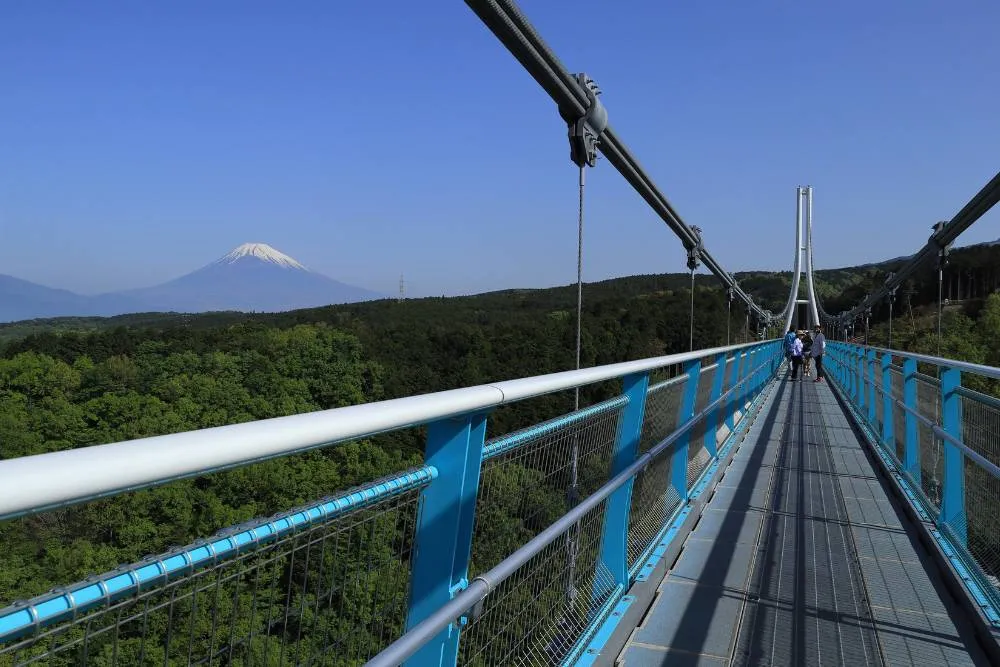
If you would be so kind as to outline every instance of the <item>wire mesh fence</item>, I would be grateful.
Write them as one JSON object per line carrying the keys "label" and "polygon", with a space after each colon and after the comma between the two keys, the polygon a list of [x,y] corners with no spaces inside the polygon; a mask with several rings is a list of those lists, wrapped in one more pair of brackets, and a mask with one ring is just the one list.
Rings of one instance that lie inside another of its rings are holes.
{"label": "wire mesh fence", "polygon": [[586,514],[576,527],[576,557],[572,567],[566,557],[566,539],[557,539],[502,583],[482,603],[482,607],[461,634],[459,664],[473,666],[514,665],[548,666],[562,664],[582,638],[587,628],[620,593],[610,573],[601,561],[601,542],[606,500]]}
{"label": "wire mesh fence", "polygon": [[493,567],[568,511],[578,499],[590,495],[609,479],[611,461],[625,399],[620,397],[490,441],[486,445],[477,503],[470,576],[474,576]]}
{"label": "wire mesh fence", "polygon": [[[883,384],[883,376],[880,365],[876,362],[873,376],[875,388],[872,398],[874,402],[876,422],[875,425],[878,429],[880,435],[883,431],[885,417],[884,410],[884,392],[891,392],[891,386],[886,388]],[[867,367],[871,369],[871,363]]]}
{"label": "wire mesh fence", "polygon": [[[711,454],[705,446],[705,438],[709,422],[705,419],[701,419],[691,428],[688,450],[687,485],[691,487],[711,461]],[[708,404],[716,373],[723,371],[716,365],[712,365],[703,369],[700,375],[694,410],[695,415],[701,412]]]}
{"label": "wire mesh fence", "polygon": [[[215,537],[94,579],[105,596],[84,610],[51,627],[34,626],[27,635],[0,647],[0,665],[250,665],[316,664],[341,666],[361,664],[401,634],[405,622],[419,490],[430,480],[425,470],[420,474],[376,482],[292,512],[224,531]],[[37,618],[48,606],[68,601],[65,593],[19,606]],[[112,594],[122,577],[132,584],[123,596]],[[171,575],[170,563],[180,557],[184,565]],[[68,587],[82,600],[85,587]],[[144,579],[151,568],[160,575]],[[211,554],[199,562],[197,554]]]}
{"label": "wire mesh fence", "polygon": [[[935,512],[940,510],[943,475],[943,443],[922,420],[918,425],[919,456],[921,471],[921,490]],[[921,415],[936,424],[940,424],[941,407],[940,389],[936,379],[921,374],[917,375],[917,409]]]}
{"label": "wire mesh fence", "polygon": [[[944,430],[941,368],[929,362],[918,362],[915,378],[917,417],[911,416],[899,405],[892,405],[893,441],[885,444],[900,465],[900,470],[913,482],[924,507],[937,522],[940,530],[954,540],[955,556],[964,563],[970,576],[969,582],[978,582],[996,609],[1000,607],[1000,515],[995,511],[1000,502],[1000,476],[996,468],[1000,468],[1000,399],[989,393],[995,385],[993,380],[972,370],[961,369],[961,384],[958,388],[958,429],[948,431],[960,444],[946,443],[934,430]],[[946,518],[941,513],[946,484],[944,467],[946,450],[953,447],[970,453],[960,454],[962,482],[961,506],[950,509]],[[919,480],[905,468],[908,421],[916,423],[916,454],[919,471]],[[894,401],[905,402],[905,379],[901,365],[893,364],[889,370],[890,385],[886,389]],[[876,427],[881,429],[888,416],[880,409],[880,398],[876,404]],[[881,395],[881,371],[874,376],[877,397]]]}
{"label": "wire mesh fence", "polygon": [[[906,428],[906,412],[900,406],[893,404],[893,429],[894,443],[888,443],[894,453],[897,463],[903,462],[905,458]],[[891,394],[893,399],[902,401],[904,397],[904,380],[901,368],[894,366],[890,369],[891,387]]]}
{"label": "wire mesh fence", "polygon": [[[0,667],[8,665],[360,665],[402,634],[406,621],[416,527],[420,514],[420,494],[437,472],[426,467],[372,483],[299,509],[227,529],[212,537],[120,569],[42,598],[0,611]],[[476,505],[469,578],[491,569],[608,481],[626,399],[622,396],[486,442]],[[488,596],[461,634],[461,664],[548,665],[569,659],[592,624],[622,592],[601,560],[601,543],[606,501],[592,510]],[[629,567],[633,567],[680,506],[680,495],[671,483],[672,449],[665,450],[634,478],[627,539]],[[677,430],[687,376],[677,375],[649,387],[639,449],[643,453]],[[712,458],[704,445],[705,421],[692,430],[686,471],[689,487]],[[696,414],[708,404],[714,379],[738,359],[702,369],[694,406]],[[17,636],[4,635],[3,616],[23,612],[29,621]],[[67,604],[67,613],[50,623],[40,621],[39,610],[55,601]],[[84,605],[73,599],[83,586],[99,594]]]}
{"label": "wire mesh fence", "polygon": [[683,375],[649,386],[639,447],[639,453],[643,453],[664,439],[677,428],[682,396],[687,382],[687,375]]}
{"label": "wire mesh fence", "polygon": [[[967,544],[970,553],[983,572],[996,595],[1000,595],[1000,514],[996,511],[1000,503],[1000,480],[971,458],[966,457],[964,466]],[[962,418],[962,440],[968,447],[994,465],[1000,466],[1000,400],[990,396],[965,390],[960,395]]]}
{"label": "wire mesh fence", "polygon": [[[945,527],[954,536],[964,536],[968,552],[961,556],[980,573],[993,598],[1000,602],[1000,517],[995,510],[1000,501],[1000,479],[971,457],[963,456],[964,496],[964,511],[949,519]],[[916,374],[917,411],[922,419],[917,420],[917,453],[920,471],[919,488],[928,509],[935,516],[940,513],[944,488],[944,465],[945,443],[927,422],[943,429],[941,382],[936,375],[940,370],[927,365]],[[964,445],[993,464],[1000,467],[1000,399],[962,386],[959,390],[960,431],[957,435]],[[907,412],[897,405],[893,405],[893,442],[888,444],[898,463],[905,462]],[[890,366],[890,390],[892,399],[904,401],[904,377],[900,365]],[[965,373],[961,382],[975,386],[983,384],[983,378]],[[881,429],[885,416],[878,408],[882,401],[876,402],[877,426]],[[875,373],[876,387],[881,389],[880,373]]]}
{"label": "wire mesh fence", "polygon": [[[644,470],[637,474],[633,482],[629,522],[628,546],[629,566],[634,566],[640,556],[650,545],[658,533],[679,506],[680,497],[671,484],[671,461],[674,449],[668,448],[656,457]],[[643,453],[670,435],[678,426],[681,401],[687,381],[685,375],[650,387],[648,394],[639,452]]]}

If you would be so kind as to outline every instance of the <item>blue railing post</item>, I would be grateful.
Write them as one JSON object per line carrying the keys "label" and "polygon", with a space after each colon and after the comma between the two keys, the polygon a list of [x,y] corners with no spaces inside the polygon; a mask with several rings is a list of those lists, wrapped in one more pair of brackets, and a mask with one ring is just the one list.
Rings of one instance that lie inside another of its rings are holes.
{"label": "blue railing post", "polygon": [[[487,418],[484,412],[429,423],[425,455],[426,464],[437,468],[438,476],[422,493],[415,537],[415,553],[411,569],[411,584],[406,629],[410,629],[429,616],[467,586],[468,569]],[[451,666],[457,663],[459,628],[453,623],[425,645],[405,663],[408,667]]]}
{"label": "blue railing post", "polygon": [[858,406],[862,414],[865,414],[866,402],[866,390],[865,363],[864,352],[862,348],[858,347],[855,351],[855,358],[854,362],[858,392]]}
{"label": "blue railing post", "polygon": [[753,348],[749,348],[744,351],[740,364],[739,379],[742,383],[737,391],[733,395],[731,399],[731,409],[735,423],[735,414],[738,409],[742,413],[746,401],[746,397],[748,393],[749,376],[752,360]]}
{"label": "blue railing post", "polygon": [[[629,583],[627,541],[633,484],[631,478],[608,498],[604,517],[601,552],[602,563],[613,576],[615,585],[627,587]],[[614,477],[635,461],[642,430],[649,380],[649,372],[630,375],[623,378],[623,392],[627,400],[620,418],[618,432],[612,458],[612,468],[610,477]],[[594,594],[599,597],[605,595],[607,581],[599,576],[595,582]]]}
{"label": "blue railing post", "polygon": [[[742,351],[736,351],[731,363],[730,380],[727,386],[731,388],[735,387],[741,378],[740,371],[740,367],[744,356]],[[725,408],[726,420],[726,424],[730,431],[734,430],[735,422],[735,412],[736,394],[739,392],[734,392],[727,397]]]}
{"label": "blue railing post", "polygon": [[919,488],[921,484],[921,475],[918,420],[916,414],[909,412],[918,410],[917,393],[917,363],[915,359],[905,358],[903,364],[903,396],[904,404],[909,409],[905,411],[905,426],[904,459],[903,464],[904,470],[914,484]]}
{"label": "blue railing post", "polygon": [[845,374],[851,400],[856,406],[857,400],[857,384],[854,377],[856,368],[854,350],[852,345],[846,343],[844,351],[843,358],[844,374]]}
{"label": "blue railing post", "polygon": [[768,363],[770,359],[770,351],[769,346],[766,344],[761,346],[761,355],[759,364],[757,388],[758,393],[762,389],[767,380],[769,368]]}
{"label": "blue railing post", "polygon": [[872,428],[877,428],[877,415],[876,406],[879,399],[876,382],[876,353],[874,349],[870,349],[866,351],[868,378],[868,420]]}
{"label": "blue railing post", "polygon": [[762,372],[760,366],[765,357],[766,350],[763,346],[759,346],[756,350],[756,354],[754,359],[753,374],[753,380],[751,383],[751,389],[749,399],[752,400],[759,391],[762,383]]}
{"label": "blue railing post", "polygon": [[859,369],[858,352],[857,347],[852,344],[850,348],[850,353],[851,379],[853,391],[853,398],[856,406],[863,406],[863,385],[859,373]]}
{"label": "blue railing post", "polygon": [[856,401],[863,413],[865,406],[865,385],[864,360],[861,354],[861,348],[855,345],[854,348],[854,385],[857,392],[857,397]]}
{"label": "blue railing post", "polygon": [[[686,433],[679,437],[674,448],[674,452],[671,459],[671,483],[683,504],[689,497],[687,485],[688,453],[691,432],[690,428]],[[687,377],[681,402],[678,421],[679,425],[685,423],[693,417],[696,403],[699,380],[701,372],[701,360],[685,362],[684,367]]]}
{"label": "blue railing post", "polygon": [[763,382],[763,372],[760,367],[765,357],[766,351],[764,346],[760,346],[755,349],[754,365],[752,371],[754,375],[751,384],[751,389],[749,399],[752,400],[758,394]]}
{"label": "blue railing post", "polygon": [[[964,484],[964,456],[961,450],[951,442],[943,440],[944,451],[943,484],[940,521],[948,526],[955,537],[964,545],[967,537]],[[957,390],[961,387],[961,373],[958,369],[941,368],[942,430],[958,440],[962,440],[961,415],[961,400]]]}
{"label": "blue railing post", "polygon": [[897,449],[895,442],[894,425],[894,417],[895,405],[892,390],[892,354],[884,353],[881,358],[881,364],[883,395],[883,409],[882,440],[884,448],[898,458]]}
{"label": "blue railing post", "polygon": [[853,401],[857,402],[857,396],[851,376],[851,365],[852,353],[851,346],[846,343],[841,343],[840,356],[840,373],[844,379],[844,386],[847,390],[848,397]]}
{"label": "blue railing post", "polygon": [[771,368],[770,364],[771,360],[771,351],[770,344],[765,344],[761,346],[762,356],[762,363],[764,364],[761,370],[761,387],[765,384],[770,375]]}
{"label": "blue railing post", "polygon": [[857,400],[857,385],[854,379],[854,373],[855,367],[854,362],[854,354],[853,345],[845,344],[842,361],[843,369],[850,397],[852,401],[856,404]]}
{"label": "blue railing post", "polygon": [[754,379],[754,369],[757,365],[759,349],[755,346],[748,351],[746,362],[747,364],[744,374],[746,382],[741,393],[741,399],[740,408],[741,412],[745,411],[746,405],[754,389],[753,385]]}
{"label": "blue railing post", "polygon": [[842,372],[849,397],[856,405],[857,397],[857,392],[856,385],[853,380],[853,347],[845,343],[842,348],[841,357]]}
{"label": "blue railing post", "polygon": [[760,365],[764,360],[766,351],[763,345],[759,345],[753,349],[753,366],[750,367],[750,372],[753,373],[753,378],[750,382],[750,390],[746,400],[752,401],[757,394],[763,381]]}
{"label": "blue railing post", "polygon": [[[719,426],[719,414],[722,409],[721,405],[710,411],[706,420],[706,430],[704,436],[704,446],[711,456],[713,460],[717,459],[717,433]],[[725,387],[726,365],[727,354],[722,353],[717,356],[716,361],[717,366],[709,399],[709,404],[720,398]]]}

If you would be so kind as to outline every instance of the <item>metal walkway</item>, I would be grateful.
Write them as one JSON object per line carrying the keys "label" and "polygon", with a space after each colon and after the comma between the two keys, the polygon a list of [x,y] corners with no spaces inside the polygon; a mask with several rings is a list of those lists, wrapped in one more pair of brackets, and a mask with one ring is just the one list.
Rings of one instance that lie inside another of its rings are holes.
{"label": "metal walkway", "polygon": [[634,667],[657,665],[739,666],[862,665],[989,665],[964,616],[945,589],[931,559],[907,525],[909,519],[885,492],[850,422],[827,385],[781,379],[737,453],[678,558],[657,591],[657,597],[618,658],[618,664]]}

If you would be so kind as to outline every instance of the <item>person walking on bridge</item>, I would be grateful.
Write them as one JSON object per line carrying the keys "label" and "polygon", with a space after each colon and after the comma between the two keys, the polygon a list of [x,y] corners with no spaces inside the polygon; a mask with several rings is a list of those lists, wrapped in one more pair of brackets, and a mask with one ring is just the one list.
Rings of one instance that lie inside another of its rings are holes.
{"label": "person walking on bridge", "polygon": [[809,377],[810,373],[811,349],[813,344],[813,340],[808,329],[802,332],[803,356],[803,377]]}
{"label": "person walking on bridge", "polygon": [[788,361],[789,366],[788,368],[789,372],[793,372],[792,355],[792,347],[793,341],[797,339],[796,333],[794,328],[790,328],[784,337],[783,341],[785,356]]}
{"label": "person walking on bridge", "polygon": [[825,377],[822,364],[825,351],[825,336],[823,335],[821,325],[817,324],[814,328],[813,340],[811,350],[811,355],[814,361],[816,374],[815,382],[823,382]]}
{"label": "person walking on bridge", "polygon": [[795,336],[791,345],[791,359],[792,365],[791,380],[794,381],[798,380],[798,373],[803,361],[803,343],[800,336]]}

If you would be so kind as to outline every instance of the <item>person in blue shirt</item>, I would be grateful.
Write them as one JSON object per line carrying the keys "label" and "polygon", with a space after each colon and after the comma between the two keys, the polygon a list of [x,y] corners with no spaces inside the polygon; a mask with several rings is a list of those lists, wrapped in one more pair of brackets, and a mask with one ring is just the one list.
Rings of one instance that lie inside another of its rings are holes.
{"label": "person in blue shirt", "polygon": [[784,337],[783,342],[786,359],[788,360],[789,366],[789,372],[793,371],[792,358],[792,343],[797,339],[796,333],[794,328],[790,328]]}

